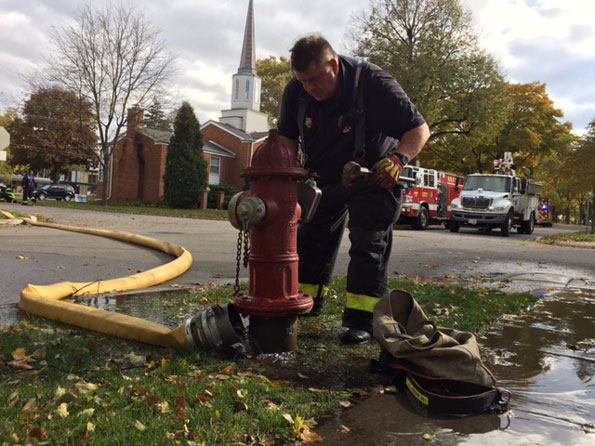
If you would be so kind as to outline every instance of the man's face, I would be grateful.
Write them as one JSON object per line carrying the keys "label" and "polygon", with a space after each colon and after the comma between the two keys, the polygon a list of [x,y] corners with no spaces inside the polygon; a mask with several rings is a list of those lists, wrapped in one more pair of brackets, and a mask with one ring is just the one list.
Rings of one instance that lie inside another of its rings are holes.
{"label": "man's face", "polygon": [[320,102],[329,99],[339,93],[339,64],[337,59],[333,58],[322,64],[311,63],[305,71],[301,72],[296,72],[296,77],[301,83],[306,92],[316,100]]}

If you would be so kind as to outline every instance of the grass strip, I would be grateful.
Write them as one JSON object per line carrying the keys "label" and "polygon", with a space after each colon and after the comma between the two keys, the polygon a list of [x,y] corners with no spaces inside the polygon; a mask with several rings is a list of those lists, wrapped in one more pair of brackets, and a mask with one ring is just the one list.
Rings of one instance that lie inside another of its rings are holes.
{"label": "grass strip", "polygon": [[[338,409],[357,402],[357,398],[383,389],[380,378],[367,372],[369,360],[378,357],[379,347],[374,343],[352,347],[338,345],[346,278],[338,278],[333,282],[328,303],[319,317],[299,319],[299,349],[290,353],[232,360],[220,357],[212,352],[190,348],[175,350],[132,342],[27,316],[10,325],[4,324],[0,338],[0,401],[0,444],[105,445],[198,445],[232,444],[292,445],[315,439],[315,425]],[[474,289],[392,279],[389,286],[411,292],[429,317],[441,326],[476,332],[493,325],[502,315],[525,311],[538,298],[528,293],[508,294],[496,289]],[[153,314],[157,322],[177,327],[188,317],[214,303],[229,302],[233,297],[233,287],[206,284],[189,293],[176,292],[153,300],[142,300],[143,314]],[[124,300],[117,310],[135,311],[133,302]]]}
{"label": "grass strip", "polygon": [[546,244],[553,244],[557,242],[568,242],[591,243],[595,243],[595,233],[585,232],[574,232],[570,233],[563,233],[546,236],[539,241]]}
{"label": "grass strip", "polygon": [[147,203],[143,202],[111,203],[105,206],[98,202],[94,202],[80,203],[72,201],[66,202],[66,201],[44,200],[46,201],[37,201],[36,206],[58,207],[63,208],[131,214],[149,215],[212,220],[228,220],[228,214],[226,210],[206,209],[179,209],[167,207],[164,203]]}

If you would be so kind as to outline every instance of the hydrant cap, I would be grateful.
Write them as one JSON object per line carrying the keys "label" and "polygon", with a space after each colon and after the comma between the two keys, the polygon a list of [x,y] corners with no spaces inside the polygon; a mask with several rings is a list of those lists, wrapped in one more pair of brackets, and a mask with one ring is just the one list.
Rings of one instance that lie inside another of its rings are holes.
{"label": "hydrant cap", "polygon": [[298,155],[283,144],[276,129],[270,129],[268,137],[264,144],[259,147],[256,150],[253,156],[251,165],[255,168],[289,168],[296,167],[296,156]]}

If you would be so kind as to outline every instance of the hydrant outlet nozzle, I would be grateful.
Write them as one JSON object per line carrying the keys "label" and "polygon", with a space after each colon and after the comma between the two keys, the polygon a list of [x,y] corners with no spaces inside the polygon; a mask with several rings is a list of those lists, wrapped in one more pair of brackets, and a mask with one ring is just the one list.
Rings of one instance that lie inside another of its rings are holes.
{"label": "hydrant outlet nozzle", "polygon": [[252,226],[261,224],[265,219],[267,211],[264,201],[258,197],[249,194],[245,192],[239,192],[232,197],[229,203],[228,212],[231,224],[237,229],[246,231]]}

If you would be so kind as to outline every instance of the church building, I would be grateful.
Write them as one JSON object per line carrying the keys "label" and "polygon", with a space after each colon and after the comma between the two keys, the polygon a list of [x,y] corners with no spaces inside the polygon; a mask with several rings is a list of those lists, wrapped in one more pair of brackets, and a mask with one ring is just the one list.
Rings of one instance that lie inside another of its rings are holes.
{"label": "church building", "polygon": [[[267,138],[269,128],[266,114],[260,111],[260,91],[261,81],[256,72],[253,0],[249,0],[243,43],[238,71],[232,77],[231,109],[222,110],[218,121],[209,120],[200,127],[203,137],[203,151],[208,167],[208,184],[215,185],[223,183],[231,185],[237,190],[242,190],[245,181],[239,176],[243,168],[249,167],[254,152]],[[125,135],[117,143],[113,156],[113,169],[110,199],[116,201],[140,201],[155,202],[162,201],[164,197],[164,186],[163,181],[168,143],[173,133],[145,127],[143,123],[143,111],[137,108],[131,108],[128,113],[128,123]]]}

